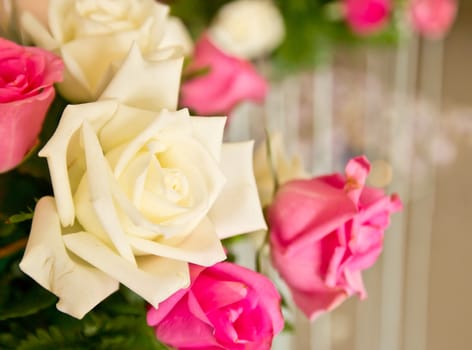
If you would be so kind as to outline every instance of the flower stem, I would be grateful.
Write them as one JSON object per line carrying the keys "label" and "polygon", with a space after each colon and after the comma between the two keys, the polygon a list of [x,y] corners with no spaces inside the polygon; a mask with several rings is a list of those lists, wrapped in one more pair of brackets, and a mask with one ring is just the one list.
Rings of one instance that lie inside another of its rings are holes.
{"label": "flower stem", "polygon": [[273,155],[271,140],[268,130],[265,127],[266,142],[267,156],[270,169],[273,181],[272,198],[274,197],[279,187],[279,180]]}
{"label": "flower stem", "polygon": [[3,247],[0,247],[0,259],[7,257],[19,251],[25,247],[27,242],[27,238],[26,237],[11,243]]}

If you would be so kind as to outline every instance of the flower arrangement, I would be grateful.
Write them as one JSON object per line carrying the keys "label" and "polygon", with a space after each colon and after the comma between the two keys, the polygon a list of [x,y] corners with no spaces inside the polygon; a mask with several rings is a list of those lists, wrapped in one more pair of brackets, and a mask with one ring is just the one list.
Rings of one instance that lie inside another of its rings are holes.
{"label": "flower arrangement", "polygon": [[[393,1],[305,1],[295,2],[260,0],[216,1],[212,2],[176,1],[168,5],[151,0],[53,0],[2,2],[1,35],[19,42],[0,38],[0,290],[0,349],[167,349],[270,349],[274,337],[284,329],[283,299],[276,285],[261,271],[247,269],[232,261],[231,242],[263,231],[257,255],[270,248],[270,260],[289,289],[298,308],[310,319],[331,310],[352,295],[366,296],[361,272],[374,264],[382,249],[383,236],[392,214],[402,209],[399,197],[364,185],[370,170],[369,160],[361,156],[349,160],[344,175],[337,173],[311,178],[297,159],[289,159],[283,152],[283,142],[275,136],[267,137],[253,156],[253,142],[224,142],[226,117],[241,100],[262,101],[270,84],[249,61],[270,55],[276,61],[304,66],[304,60],[314,61],[302,48],[299,61],[290,63],[295,36],[318,43],[324,38],[339,40],[337,29],[359,41],[393,29]],[[422,23],[417,30],[438,37],[449,27],[455,13],[455,1],[447,1],[441,16],[433,13],[435,8],[412,0],[412,19]],[[195,46],[183,22],[198,36]],[[300,15],[303,20],[298,30],[293,23]],[[248,20],[243,27],[237,27],[241,18]],[[428,27],[428,16],[437,23]]]}

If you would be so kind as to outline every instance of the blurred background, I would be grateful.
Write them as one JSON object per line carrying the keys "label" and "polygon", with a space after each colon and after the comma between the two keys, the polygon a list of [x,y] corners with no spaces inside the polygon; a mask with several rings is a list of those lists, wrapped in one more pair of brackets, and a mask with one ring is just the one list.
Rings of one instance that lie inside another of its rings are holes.
{"label": "blurred background", "polygon": [[261,117],[266,119],[270,129],[283,130],[285,142],[292,154],[301,155],[308,170],[316,174],[336,169],[342,171],[346,160],[353,155],[365,153],[374,164],[370,184],[399,193],[405,204],[404,212],[395,215],[386,236],[383,256],[375,266],[364,274],[369,298],[361,303],[354,297],[338,309],[311,324],[301,315],[295,315],[296,335],[282,335],[277,340],[275,349],[354,350],[420,350],[469,349],[472,342],[472,333],[469,326],[472,315],[472,279],[469,269],[472,265],[470,249],[472,242],[472,189],[470,185],[472,154],[472,71],[469,66],[472,61],[472,2],[461,0],[456,24],[444,40],[434,41],[412,36],[393,48],[339,48],[331,62],[315,71],[287,78],[273,85],[265,106],[241,105],[235,113],[229,132],[231,139],[242,139],[261,134]]}

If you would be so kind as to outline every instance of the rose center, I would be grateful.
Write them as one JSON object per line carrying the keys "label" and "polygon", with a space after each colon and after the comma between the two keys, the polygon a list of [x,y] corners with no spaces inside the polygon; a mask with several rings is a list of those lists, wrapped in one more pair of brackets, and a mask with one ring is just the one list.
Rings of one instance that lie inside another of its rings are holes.
{"label": "rose center", "polygon": [[126,19],[129,12],[129,2],[125,1],[113,0],[102,0],[98,1],[92,0],[78,0],[76,3],[76,9],[77,13],[84,17],[88,17],[91,19],[102,22],[106,22],[111,20],[122,19]]}
{"label": "rose center", "polygon": [[130,2],[126,0],[77,0],[75,4],[75,10],[77,15],[83,22],[82,29],[78,26],[76,34],[79,36],[101,34],[135,29],[136,25],[130,16]]}
{"label": "rose center", "polygon": [[170,201],[175,203],[179,203],[188,196],[189,192],[189,186],[188,181],[186,177],[182,172],[177,169],[163,169],[164,176],[165,194],[166,198]]}

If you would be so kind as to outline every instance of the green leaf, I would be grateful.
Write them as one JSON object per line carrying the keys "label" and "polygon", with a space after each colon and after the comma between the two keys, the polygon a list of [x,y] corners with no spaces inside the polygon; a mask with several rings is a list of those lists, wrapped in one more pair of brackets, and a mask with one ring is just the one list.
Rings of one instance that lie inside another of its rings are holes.
{"label": "green leaf", "polygon": [[[0,308],[0,321],[8,320],[9,319],[28,316],[36,313],[54,304],[58,300],[55,296],[36,284],[25,292],[24,290],[20,291],[17,291],[13,288],[22,288],[21,284],[12,282],[13,285],[9,288],[11,293],[15,293],[15,296],[8,299],[6,303]],[[6,286],[2,286],[2,288],[6,288]]]}
{"label": "green leaf", "polygon": [[18,214],[13,215],[9,217],[7,222],[10,223],[19,223],[24,221],[28,221],[32,219],[33,217],[33,211],[31,211],[27,213],[22,212]]}

